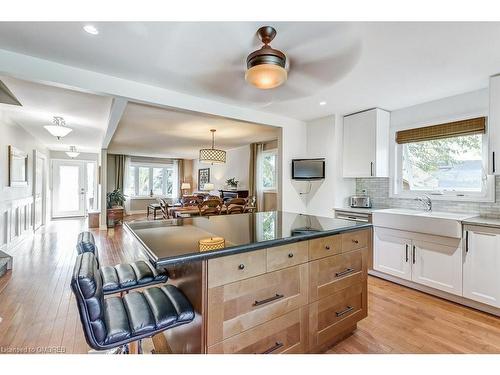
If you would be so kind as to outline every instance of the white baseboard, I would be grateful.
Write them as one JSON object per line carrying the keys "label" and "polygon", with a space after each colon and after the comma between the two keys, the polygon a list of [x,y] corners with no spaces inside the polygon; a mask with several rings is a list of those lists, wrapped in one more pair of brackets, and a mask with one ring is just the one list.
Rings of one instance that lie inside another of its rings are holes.
{"label": "white baseboard", "polygon": [[474,301],[464,297],[455,295],[442,291],[423,285],[410,281],[406,280],[374,270],[369,270],[368,273],[370,275],[393,282],[404,286],[410,288],[429,294],[463,305],[498,316],[500,316],[500,309],[498,308]]}

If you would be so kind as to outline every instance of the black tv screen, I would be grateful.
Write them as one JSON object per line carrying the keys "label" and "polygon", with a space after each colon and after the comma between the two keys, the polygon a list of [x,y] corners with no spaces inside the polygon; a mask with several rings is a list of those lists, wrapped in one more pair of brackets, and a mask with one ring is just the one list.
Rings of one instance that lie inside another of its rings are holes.
{"label": "black tv screen", "polygon": [[325,179],[325,159],[293,159],[292,162],[292,179],[301,180],[308,180]]}

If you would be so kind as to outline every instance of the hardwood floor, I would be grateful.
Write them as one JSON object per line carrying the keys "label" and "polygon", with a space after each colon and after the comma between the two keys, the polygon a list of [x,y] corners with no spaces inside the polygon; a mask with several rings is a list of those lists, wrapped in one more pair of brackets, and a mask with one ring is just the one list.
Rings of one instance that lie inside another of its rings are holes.
{"label": "hardwood floor", "polygon": [[[74,299],[69,284],[76,255],[75,246],[77,234],[86,228],[84,220],[55,220],[37,232],[33,238],[26,241],[10,252],[14,258],[14,269],[0,280],[0,353],[17,352],[40,352],[47,351],[73,353],[86,353],[89,349],[84,339]],[[369,317],[360,322],[355,333],[328,351],[328,353],[500,353],[500,318],[496,317],[382,280],[369,277]],[[144,257],[137,242],[124,230],[118,228],[109,232],[94,230],[102,264],[114,264]],[[136,216],[128,220],[141,218]]]}
{"label": "hardwood floor", "polygon": [[349,337],[328,351],[328,353],[458,353],[500,353],[500,318],[420,292],[374,277],[368,277],[368,317],[362,321],[358,323],[358,329]]}

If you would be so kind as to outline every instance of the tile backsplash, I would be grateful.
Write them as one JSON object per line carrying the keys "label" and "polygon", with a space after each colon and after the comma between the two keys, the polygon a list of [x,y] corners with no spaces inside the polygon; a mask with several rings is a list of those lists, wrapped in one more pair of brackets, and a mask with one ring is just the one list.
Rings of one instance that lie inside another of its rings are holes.
{"label": "tile backsplash", "polygon": [[[390,178],[356,178],[356,194],[361,194],[364,189],[370,197],[372,202],[372,206],[376,208],[395,208],[424,209],[422,203],[412,199],[389,198],[389,190]],[[433,210],[438,211],[478,214],[488,217],[500,217],[500,175],[495,178],[496,202],[463,202],[451,201],[433,200]]]}

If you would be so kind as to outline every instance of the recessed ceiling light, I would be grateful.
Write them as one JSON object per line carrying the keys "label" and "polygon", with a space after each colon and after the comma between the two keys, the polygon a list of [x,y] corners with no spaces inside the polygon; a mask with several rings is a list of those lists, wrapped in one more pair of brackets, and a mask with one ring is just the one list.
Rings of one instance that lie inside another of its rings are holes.
{"label": "recessed ceiling light", "polygon": [[322,101],[318,103],[320,104],[319,105],[323,106],[327,104],[327,102],[326,101]]}
{"label": "recessed ceiling light", "polygon": [[100,33],[99,32],[97,28],[95,26],[91,25],[85,25],[83,28],[86,32],[92,35],[96,35]]}

